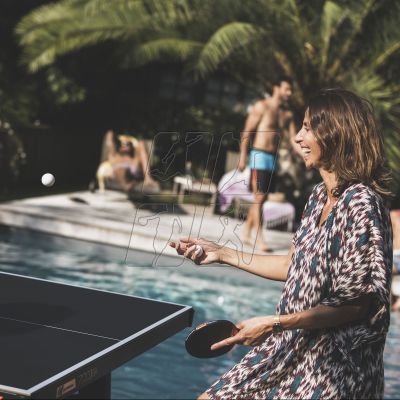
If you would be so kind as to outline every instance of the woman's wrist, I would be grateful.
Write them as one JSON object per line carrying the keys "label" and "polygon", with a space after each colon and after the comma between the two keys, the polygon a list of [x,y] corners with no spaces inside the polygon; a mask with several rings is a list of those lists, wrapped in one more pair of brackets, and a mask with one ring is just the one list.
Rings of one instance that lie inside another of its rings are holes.
{"label": "woman's wrist", "polygon": [[300,315],[297,313],[293,313],[295,314],[286,314],[280,315],[280,323],[283,329],[286,330],[296,329],[298,327],[300,319]]}
{"label": "woman's wrist", "polygon": [[227,254],[226,254],[228,249],[224,246],[222,247],[221,247],[217,250],[218,256],[218,263],[223,264],[228,264],[228,259]]}
{"label": "woman's wrist", "polygon": [[222,264],[233,265],[232,262],[232,253],[233,249],[231,249],[225,246],[223,246],[218,249],[219,263]]}

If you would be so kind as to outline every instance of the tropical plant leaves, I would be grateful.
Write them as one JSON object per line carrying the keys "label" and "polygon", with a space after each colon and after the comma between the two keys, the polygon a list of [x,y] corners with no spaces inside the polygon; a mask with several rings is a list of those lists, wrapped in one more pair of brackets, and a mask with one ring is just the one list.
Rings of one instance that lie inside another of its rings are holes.
{"label": "tropical plant leaves", "polygon": [[[242,82],[250,81],[263,87],[274,79],[274,75],[284,72],[293,76],[296,88],[295,105],[300,112],[308,95],[319,88],[337,86],[352,88],[372,102],[385,129],[390,163],[400,177],[400,163],[399,152],[391,147],[399,144],[400,108],[398,97],[399,87],[399,70],[391,67],[389,76],[386,72],[400,52],[400,2],[388,0],[164,0],[64,0],[40,7],[21,20],[16,30],[23,49],[22,60],[32,72],[52,63],[64,54],[110,40],[116,41],[124,50],[129,47],[125,59],[133,66],[162,61],[180,62],[200,78],[222,69]],[[242,74],[238,78],[238,66]]]}

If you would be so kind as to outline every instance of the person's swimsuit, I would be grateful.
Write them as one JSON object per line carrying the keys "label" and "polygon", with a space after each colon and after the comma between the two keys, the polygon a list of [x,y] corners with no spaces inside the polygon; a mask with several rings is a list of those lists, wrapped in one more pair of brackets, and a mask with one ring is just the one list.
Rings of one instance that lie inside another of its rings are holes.
{"label": "person's swimsuit", "polygon": [[[258,149],[254,148],[250,150],[249,159],[249,166],[251,170],[251,177],[249,186],[251,191],[255,192],[267,193],[274,190],[275,184],[274,179],[274,172],[276,167],[277,155],[276,153],[272,153]],[[253,184],[255,179],[256,183],[256,188]]]}
{"label": "person's swimsuit", "polygon": [[127,173],[127,177],[130,179],[135,180],[141,180],[143,179],[143,175],[141,169],[137,166],[128,162],[118,162],[112,165],[113,169],[113,171],[115,171],[119,169],[125,169]]}

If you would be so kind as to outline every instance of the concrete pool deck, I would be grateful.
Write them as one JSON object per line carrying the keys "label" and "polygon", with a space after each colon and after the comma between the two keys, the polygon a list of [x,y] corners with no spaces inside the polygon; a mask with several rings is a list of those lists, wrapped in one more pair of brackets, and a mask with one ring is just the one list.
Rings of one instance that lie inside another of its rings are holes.
{"label": "concrete pool deck", "polygon": [[[125,194],[114,191],[107,191],[103,193],[92,193],[88,191],[78,192],[14,200],[0,204],[0,224],[34,231],[123,248],[141,250],[157,254],[176,255],[175,251],[167,245],[168,241],[186,236],[203,237],[244,251],[258,253],[250,246],[242,243],[240,239],[242,221],[232,218],[213,214],[210,207],[198,206],[187,204],[182,205],[158,203],[153,199],[151,203],[135,205],[127,199]],[[268,230],[263,233],[274,254],[286,254],[290,246],[293,233]]]}

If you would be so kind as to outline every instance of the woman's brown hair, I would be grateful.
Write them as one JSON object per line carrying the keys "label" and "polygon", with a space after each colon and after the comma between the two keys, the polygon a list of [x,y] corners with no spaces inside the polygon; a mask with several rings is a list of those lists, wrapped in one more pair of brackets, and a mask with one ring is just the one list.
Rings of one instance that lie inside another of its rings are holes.
{"label": "woman's brown hair", "polygon": [[338,196],[350,185],[356,183],[363,183],[384,197],[390,197],[391,193],[388,187],[390,180],[390,174],[386,164],[383,135],[374,116],[373,108],[370,102],[352,92],[341,89],[326,89],[321,91],[309,101],[306,113],[309,117],[311,128],[321,148],[321,166],[328,171],[336,173],[338,185],[333,192],[333,196]]}

